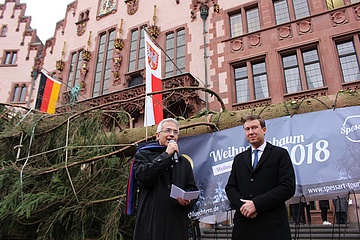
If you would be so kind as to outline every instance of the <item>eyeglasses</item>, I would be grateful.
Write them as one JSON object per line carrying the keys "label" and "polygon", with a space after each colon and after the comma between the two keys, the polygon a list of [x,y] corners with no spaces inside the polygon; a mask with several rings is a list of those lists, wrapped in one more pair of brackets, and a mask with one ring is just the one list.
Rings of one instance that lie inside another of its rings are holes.
{"label": "eyeglasses", "polygon": [[159,132],[162,132],[166,134],[171,134],[171,133],[176,136],[180,135],[179,134],[179,131],[177,130],[173,130],[169,128],[166,128],[163,130]]}

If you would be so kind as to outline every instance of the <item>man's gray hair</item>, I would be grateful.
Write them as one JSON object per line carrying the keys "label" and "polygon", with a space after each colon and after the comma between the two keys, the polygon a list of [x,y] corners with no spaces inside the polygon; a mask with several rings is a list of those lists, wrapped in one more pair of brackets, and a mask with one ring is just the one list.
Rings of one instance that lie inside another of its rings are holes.
{"label": "man's gray hair", "polygon": [[159,124],[157,128],[157,131],[155,132],[160,133],[163,129],[163,123],[166,122],[172,122],[176,124],[178,129],[178,131],[180,126],[178,122],[178,121],[172,118],[165,118],[167,119],[163,119]]}

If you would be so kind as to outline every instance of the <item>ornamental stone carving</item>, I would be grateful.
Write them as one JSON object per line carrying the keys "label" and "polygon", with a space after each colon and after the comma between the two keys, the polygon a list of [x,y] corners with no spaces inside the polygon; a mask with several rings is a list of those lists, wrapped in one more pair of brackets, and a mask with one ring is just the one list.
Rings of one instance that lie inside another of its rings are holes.
{"label": "ornamental stone carving", "polygon": [[122,56],[120,52],[121,51],[116,51],[116,54],[113,60],[113,67],[112,71],[113,77],[113,86],[119,85],[121,81],[120,74],[120,69],[122,62],[123,57]]}
{"label": "ornamental stone carving", "polygon": [[243,44],[242,39],[237,39],[239,40],[234,40],[231,45],[232,49],[233,52],[243,50]]}
{"label": "ornamental stone carving", "polygon": [[81,36],[85,33],[86,29],[87,22],[82,22],[78,24],[77,25],[77,35],[80,36]]}
{"label": "ornamental stone carving", "polygon": [[156,39],[158,36],[160,32],[159,27],[155,25],[152,25],[148,27],[148,30],[151,36]]}
{"label": "ornamental stone carving", "polygon": [[91,58],[91,52],[88,50],[84,50],[83,49],[82,56],[83,61],[89,62]]}
{"label": "ornamental stone carving", "polygon": [[348,22],[347,16],[346,15],[344,11],[340,11],[333,13],[331,16],[331,18],[333,22],[333,26],[342,25]]}
{"label": "ornamental stone carving", "polygon": [[64,27],[64,20],[60,20],[62,21],[57,22],[56,26],[56,30],[60,30],[59,29]]}
{"label": "ornamental stone carving", "polygon": [[256,34],[257,35],[253,35],[249,36],[249,41],[250,47],[256,47],[261,45],[261,41],[259,40],[261,40],[260,35]]}
{"label": "ornamental stone carving", "polygon": [[64,70],[65,66],[65,65],[64,61],[60,59],[61,60],[56,61],[56,69],[61,72]]}
{"label": "ornamental stone carving", "polygon": [[280,40],[287,39],[287,38],[291,38],[292,36],[291,32],[291,28],[289,26],[285,26],[278,29],[278,35]]}
{"label": "ornamental stone carving", "polygon": [[126,0],[124,1],[127,5],[127,12],[130,16],[131,15],[135,14],[138,9],[139,4],[139,0]]}
{"label": "ornamental stone carving", "polygon": [[114,47],[117,51],[121,51],[123,49],[124,45],[124,40],[121,38],[116,38],[114,41]]}
{"label": "ornamental stone carving", "polygon": [[357,20],[360,20],[360,5],[358,6],[355,8],[354,7],[354,12]]}
{"label": "ornamental stone carving", "polygon": [[302,21],[298,24],[299,34],[304,34],[312,32],[312,26],[310,21],[306,20],[304,21]]}

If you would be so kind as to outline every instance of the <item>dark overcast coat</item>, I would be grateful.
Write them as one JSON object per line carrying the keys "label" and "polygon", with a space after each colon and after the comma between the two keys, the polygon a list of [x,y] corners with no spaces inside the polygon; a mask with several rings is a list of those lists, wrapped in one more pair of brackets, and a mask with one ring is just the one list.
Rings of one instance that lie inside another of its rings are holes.
{"label": "dark overcast coat", "polygon": [[[284,202],[295,194],[295,176],[291,160],[288,152],[284,149],[267,143],[267,144],[256,168],[253,172],[251,161],[251,148],[237,155],[234,159],[231,172],[225,189],[232,207],[236,210],[234,217],[233,240],[243,239],[246,240],[262,240],[266,239],[279,240],[290,240],[291,236],[289,227],[287,210]],[[244,217],[240,212],[240,208],[243,204],[240,199],[252,200],[254,202],[258,215],[252,219]]]}
{"label": "dark overcast coat", "polygon": [[165,152],[161,153],[148,150],[144,150],[136,153],[134,162],[135,176],[139,188],[137,213],[136,220],[136,224],[134,232],[134,240],[188,240],[188,228],[190,221],[187,215],[192,206],[196,203],[196,200],[192,200],[192,203],[186,207],[180,205],[176,199],[170,198],[170,188],[172,183],[183,189],[189,191],[199,190],[195,184],[193,173],[190,163],[184,158],[180,156],[178,163],[173,163],[172,157]]}

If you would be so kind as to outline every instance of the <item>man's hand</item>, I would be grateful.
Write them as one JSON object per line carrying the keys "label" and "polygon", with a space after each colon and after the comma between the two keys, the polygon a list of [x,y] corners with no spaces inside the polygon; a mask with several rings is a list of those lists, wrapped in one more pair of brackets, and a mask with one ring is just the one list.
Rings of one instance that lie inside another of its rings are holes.
{"label": "man's hand", "polygon": [[245,200],[241,199],[242,203],[243,202],[245,203],[241,206],[240,211],[245,217],[250,218],[255,218],[257,215],[255,206],[253,202],[254,201],[249,200]]}
{"label": "man's hand", "polygon": [[178,197],[177,200],[180,205],[184,206],[188,206],[191,202],[190,200],[186,200],[182,198]]}
{"label": "man's hand", "polygon": [[169,142],[167,146],[166,152],[170,155],[172,156],[175,153],[173,152],[178,152],[179,150],[178,151],[178,146],[177,142],[173,141],[171,142]]}

